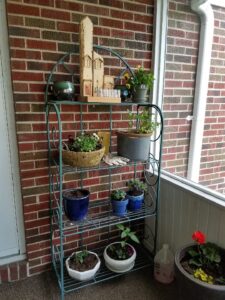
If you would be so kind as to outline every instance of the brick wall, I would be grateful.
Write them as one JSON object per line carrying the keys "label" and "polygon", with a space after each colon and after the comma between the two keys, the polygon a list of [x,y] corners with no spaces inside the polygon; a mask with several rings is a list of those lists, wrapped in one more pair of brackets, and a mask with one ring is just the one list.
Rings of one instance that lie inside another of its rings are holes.
{"label": "brick wall", "polygon": [[[49,268],[51,259],[50,255],[48,175],[47,158],[47,144],[45,126],[44,99],[44,89],[50,70],[58,59],[67,51],[71,50],[75,52],[71,66],[75,71],[75,77],[79,78],[78,41],[79,23],[82,18],[87,15],[91,18],[94,24],[94,44],[109,46],[124,56],[133,68],[140,64],[147,68],[151,68],[153,21],[153,0],[122,1],[118,0],[68,1],[48,0],[27,0],[13,1],[7,0],[7,6],[8,24],[14,97],[19,155],[26,241],[29,275],[36,274]],[[105,172],[86,174],[85,184],[92,190],[92,200],[107,196],[107,190]],[[101,107],[97,109],[84,110],[86,127],[88,129],[96,130],[108,125],[108,111]],[[79,120],[77,107],[62,107],[62,118],[65,137],[70,133],[74,133]],[[121,172],[117,171],[113,176],[114,186],[124,186],[126,180],[132,176],[129,168],[124,168]],[[105,71],[109,74],[116,74],[121,68],[117,59],[106,55],[105,64]],[[124,115],[119,108],[115,108],[114,117],[114,128],[124,127]],[[65,176],[66,186],[76,186],[76,178],[71,173]],[[101,236],[96,232],[94,237],[88,236],[87,243],[100,242]],[[78,243],[67,240],[70,246],[75,247]],[[61,78],[65,78],[65,71],[60,71]],[[80,86],[76,84],[77,92]],[[94,118],[97,122],[93,122]]]}
{"label": "brick wall", "polygon": [[181,176],[186,177],[190,137],[191,122],[187,120],[187,116],[192,115],[196,67],[197,54],[198,54],[199,25],[197,16],[190,10],[190,0],[169,0],[167,44],[166,53],[165,87],[164,90],[164,103],[163,108],[165,124],[164,138],[163,157],[163,166],[165,170]]}
{"label": "brick wall", "polygon": [[224,136],[225,128],[225,105],[224,101],[225,95],[225,41],[225,9],[223,8],[214,7],[214,16],[215,20],[214,25],[214,35],[212,57],[211,61],[210,78],[207,103],[203,142],[200,177],[200,183],[208,187],[224,194],[225,192],[225,134]]}

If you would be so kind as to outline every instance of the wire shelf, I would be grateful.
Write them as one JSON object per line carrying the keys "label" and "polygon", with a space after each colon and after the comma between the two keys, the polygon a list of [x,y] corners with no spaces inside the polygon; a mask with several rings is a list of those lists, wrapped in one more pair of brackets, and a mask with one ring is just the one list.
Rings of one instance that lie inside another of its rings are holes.
{"label": "wire shelf", "polygon": [[[109,200],[103,200],[99,201],[95,201],[92,203],[90,203],[89,212],[88,216],[84,220],[80,221],[72,221],[68,220],[64,213],[63,213],[62,231],[64,236],[68,236],[83,233],[88,231],[100,229],[115,225],[119,223],[124,223],[137,220],[147,218],[145,217],[155,216],[155,213],[153,205],[143,204],[139,210],[135,211],[128,211],[126,215],[122,217],[114,216],[112,210],[105,211],[101,211],[106,209],[110,205]],[[53,210],[53,223],[57,226],[58,230],[60,228],[59,215],[59,211],[57,208]]]}
{"label": "wire shelf", "polygon": [[[78,289],[98,283],[127,274],[134,271],[148,267],[153,266],[153,256],[142,246],[135,246],[136,251],[137,255],[133,269],[125,273],[115,273],[111,271],[106,267],[104,262],[103,255],[104,248],[93,250],[92,251],[96,252],[99,256],[101,260],[101,266],[99,270],[96,274],[94,278],[90,280],[81,282],[74,279],[69,276],[65,266],[64,268],[64,292],[67,293],[74,291]],[[60,269],[60,265],[57,261],[53,263],[55,269],[58,280],[59,286],[61,286],[61,283],[59,279]]]}

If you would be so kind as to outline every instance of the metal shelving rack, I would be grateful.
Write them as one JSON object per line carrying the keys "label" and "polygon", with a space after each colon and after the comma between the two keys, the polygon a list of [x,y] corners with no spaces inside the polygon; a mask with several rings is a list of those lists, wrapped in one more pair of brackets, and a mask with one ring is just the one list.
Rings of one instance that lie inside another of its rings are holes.
{"label": "metal shelving rack", "polygon": [[[73,101],[54,101],[50,99],[48,94],[49,86],[53,80],[53,75],[56,70],[57,65],[64,64],[64,59],[70,54],[65,54],[53,68],[47,83],[45,96],[46,104],[46,115],[48,146],[48,150],[50,189],[50,219],[52,264],[57,277],[61,293],[61,300],[64,300],[64,294],[86,286],[110,279],[117,276],[122,276],[108,270],[104,265],[103,258],[100,270],[93,279],[86,282],[79,282],[69,277],[66,271],[64,262],[66,257],[64,246],[65,239],[74,236],[79,235],[82,243],[84,233],[105,228],[110,228],[115,225],[121,223],[129,223],[138,220],[143,220],[148,217],[154,217],[155,223],[152,236],[153,248],[153,253],[149,253],[143,246],[137,248],[137,257],[135,265],[131,272],[151,265],[153,256],[155,251],[157,226],[158,199],[159,195],[162,144],[163,120],[160,109],[155,105],[147,103],[136,103],[126,102],[118,104],[106,103],[88,103]],[[63,165],[62,159],[63,139],[63,134],[61,116],[62,105],[77,105],[80,109],[80,130],[83,130],[83,107],[88,105],[95,106],[108,106],[110,114],[109,128],[111,134],[113,129],[112,115],[114,106],[137,106],[137,114],[139,109],[144,106],[156,111],[160,127],[155,135],[150,142],[153,146],[158,142],[158,158],[151,154],[146,162],[140,162],[132,161],[127,164],[133,168],[135,175],[137,166],[143,165],[145,170],[145,175],[149,188],[148,196],[140,210],[132,212],[128,212],[125,217],[116,217],[112,213],[109,199],[101,200],[91,201],[89,208],[88,216],[85,220],[77,222],[72,222],[67,219],[63,211],[63,200],[62,195],[64,188],[64,175],[71,173],[79,174],[80,186],[83,187],[83,174],[88,171],[95,170],[108,170],[109,190],[111,189],[111,180],[112,172],[123,166],[109,166],[102,162],[99,166],[88,169],[86,168],[75,168]],[[104,249],[93,249],[101,257]],[[66,67],[67,71],[73,76],[72,72]]]}

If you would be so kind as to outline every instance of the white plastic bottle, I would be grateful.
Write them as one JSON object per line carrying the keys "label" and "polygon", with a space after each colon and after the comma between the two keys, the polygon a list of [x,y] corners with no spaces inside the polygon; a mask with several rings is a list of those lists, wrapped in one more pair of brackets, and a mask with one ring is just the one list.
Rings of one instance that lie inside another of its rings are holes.
{"label": "white plastic bottle", "polygon": [[174,256],[170,249],[169,248],[168,244],[163,244],[163,245],[162,249],[159,250],[155,256],[154,261],[154,276],[156,280],[162,283],[168,284],[172,282],[174,279]]}

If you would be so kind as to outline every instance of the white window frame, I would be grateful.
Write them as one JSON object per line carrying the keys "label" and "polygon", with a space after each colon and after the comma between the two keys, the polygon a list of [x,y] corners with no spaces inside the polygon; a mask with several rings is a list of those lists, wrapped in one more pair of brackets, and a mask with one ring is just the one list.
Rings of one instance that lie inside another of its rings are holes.
{"label": "white window frame", "polygon": [[[156,23],[155,31],[154,50],[153,71],[156,78],[154,83],[153,102],[155,104],[162,108],[163,102],[164,79],[165,69],[166,46],[167,30],[168,6],[168,0],[157,0],[157,5],[155,15]],[[202,185],[168,172],[162,169],[161,173],[161,177],[166,180],[191,192],[205,200],[221,207],[225,207],[225,195],[208,188]],[[210,0],[210,4],[213,5],[225,8],[225,0]],[[152,149],[156,155],[158,149]]]}

